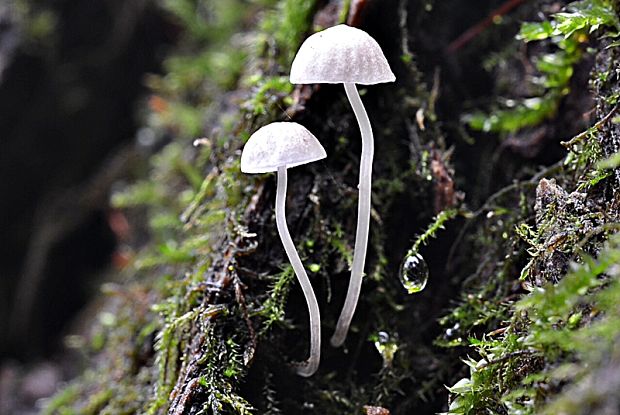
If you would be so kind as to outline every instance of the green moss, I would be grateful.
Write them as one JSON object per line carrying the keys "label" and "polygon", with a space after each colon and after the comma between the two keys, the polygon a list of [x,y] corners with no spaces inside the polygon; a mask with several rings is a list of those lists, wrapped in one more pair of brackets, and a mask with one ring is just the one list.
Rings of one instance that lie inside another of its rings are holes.
{"label": "green moss", "polygon": [[[399,162],[377,158],[372,234],[365,291],[345,350],[324,350],[325,363],[314,377],[303,380],[288,372],[285,363],[305,354],[306,310],[288,299],[295,280],[272,226],[273,177],[247,177],[239,172],[239,149],[258,125],[277,119],[291,102],[292,87],[285,75],[299,43],[310,27],[314,2],[253,1],[242,11],[225,1],[170,0],[164,3],[187,28],[176,55],[169,58],[165,74],[148,79],[154,95],[145,124],[157,136],[172,135],[175,139],[149,160],[148,178],[114,194],[113,203],[120,208],[141,207],[150,242],[132,255],[130,267],[106,291],[108,298],[89,339],[92,367],[53,400],[47,413],[79,413],[85,408],[103,413],[165,413],[171,409],[207,414],[294,413],[304,406],[322,414],[360,413],[365,405],[383,405],[398,413],[411,413],[438,399],[442,382],[450,383],[450,413],[531,413],[569,407],[570,388],[557,387],[562,382],[583,383],[594,374],[585,368],[602,366],[605,359],[575,344],[589,336],[608,352],[618,323],[613,304],[619,294],[611,264],[613,241],[603,250],[602,241],[611,237],[610,219],[582,199],[602,192],[612,160],[603,165],[597,127],[570,144],[570,155],[563,163],[527,180],[513,183],[494,194],[474,213],[449,209],[434,217],[412,248],[416,253],[423,244],[442,250],[431,240],[448,221],[462,214],[465,225],[456,241],[438,292],[455,293],[440,322],[443,331],[432,348],[428,339],[438,331],[429,311],[440,307],[426,296],[429,289],[408,298],[393,271],[407,244],[387,240],[387,225],[398,201],[405,204],[414,196],[425,205],[433,190],[433,152],[448,154],[434,114],[414,136],[420,151]],[[345,286],[352,257],[356,175],[346,126],[340,125],[331,159],[352,173],[303,171],[293,185],[307,193],[289,193],[291,230],[299,234],[299,250],[321,299],[331,300],[327,308],[338,309],[332,287]],[[516,130],[556,114],[581,52],[578,40],[588,26],[569,32],[569,40],[549,39],[552,54],[540,56],[536,64],[540,77],[535,100],[515,103],[533,111],[530,115],[509,109],[488,129],[497,131]],[[373,104],[387,113],[395,107],[435,106],[413,62],[408,60],[409,85]],[[381,117],[372,118],[388,152],[403,153],[403,110],[391,116],[394,127]],[[534,189],[542,176],[556,177],[559,197],[535,209]],[[532,41],[551,36],[555,20],[521,30]],[[253,46],[234,48],[223,42],[241,27]],[[568,257],[582,260],[582,265],[567,274]],[[325,312],[324,330],[333,329],[336,317]],[[407,220],[421,222],[428,213],[423,209]],[[248,28],[252,16],[259,16],[259,29]],[[224,20],[212,31],[210,18]],[[207,134],[196,149],[190,141]],[[344,111],[337,102],[331,110]]]}
{"label": "green moss", "polygon": [[181,25],[188,33],[192,38],[199,42],[227,42],[229,39],[229,34],[237,29],[240,21],[243,19],[245,12],[249,11],[244,2],[239,0],[219,1],[206,2],[199,0],[162,0],[163,6],[170,12],[179,19]]}
{"label": "green moss", "polygon": [[[449,414],[471,414],[489,411],[513,414],[554,413],[572,398],[561,393],[548,405],[543,397],[554,380],[576,382],[592,369],[585,369],[602,365],[607,351],[613,349],[620,325],[617,303],[619,292],[617,279],[600,278],[620,261],[620,240],[616,235],[600,253],[597,259],[584,258],[584,263],[568,274],[556,285],[549,285],[525,297],[513,306],[514,314],[499,340],[484,337],[480,340],[470,339],[470,344],[482,358],[465,361],[470,368],[470,376],[461,380],[449,389],[452,395]],[[596,308],[603,317],[590,324],[582,324],[583,315],[579,308],[587,305]],[[580,365],[563,363],[567,354],[580,361]],[[564,413],[583,413],[581,408]],[[570,375],[564,370],[570,366]]]}
{"label": "green moss", "polygon": [[436,215],[433,221],[429,225],[426,231],[422,234],[417,237],[412,247],[409,251],[407,255],[413,255],[419,252],[420,247],[429,243],[429,240],[434,237],[436,237],[437,231],[444,229],[445,223],[454,218],[459,214],[458,210],[454,209],[448,209],[450,210],[445,210]]}
{"label": "green moss", "polygon": [[[251,77],[243,81],[253,92],[246,109],[231,122],[221,122],[228,129],[209,139],[196,159],[187,152],[189,140],[201,135],[205,113],[220,110],[210,102],[237,81],[248,49],[234,47],[229,54],[218,50],[252,10],[220,1],[208,3],[181,0],[164,2],[187,29],[184,52],[166,60],[166,75],[150,77],[148,82],[155,94],[150,103],[149,129],[157,133],[162,130],[173,131],[179,139],[167,145],[150,161],[149,179],[113,195],[113,204],[119,208],[146,206],[152,243],[133,258],[132,271],[151,275],[152,283],[145,284],[152,306],[143,324],[149,331],[134,337],[131,332],[137,319],[119,315],[117,323],[96,329],[96,350],[105,351],[117,344],[129,354],[108,370],[119,370],[134,387],[120,392],[111,387],[109,373],[105,372],[97,379],[85,372],[81,380],[85,387],[99,390],[82,409],[114,414],[144,384],[154,393],[143,394],[119,414],[142,410],[151,414],[163,413],[171,405],[170,394],[189,393],[191,397],[201,396],[201,413],[254,413],[252,406],[236,392],[245,374],[252,351],[248,347],[248,342],[254,335],[250,328],[244,329],[250,316],[263,324],[257,335],[266,336],[274,323],[283,321],[286,297],[293,274],[290,269],[275,277],[271,291],[255,305],[258,312],[247,311],[245,306],[234,307],[212,304],[205,300],[215,290],[225,289],[224,283],[217,288],[205,286],[205,275],[215,257],[219,257],[222,238],[253,238],[251,234],[235,221],[249,197],[244,188],[247,179],[240,174],[238,158],[229,158],[230,145],[240,146],[244,142],[237,137],[247,137],[245,115],[257,114],[270,117],[276,107],[290,104],[291,85],[285,76]],[[274,37],[279,47],[288,48],[290,57],[305,30],[313,2],[307,2],[299,9],[293,1],[277,5],[282,13],[268,12],[263,19],[263,34]],[[156,332],[153,355],[137,374],[133,372],[142,342],[148,342]],[[197,348],[196,358],[190,362],[183,360],[190,346]],[[67,398],[58,407],[81,407]],[[192,365],[193,377],[183,381],[188,365]],[[232,263],[225,271],[234,279],[235,268]],[[192,333],[195,329],[203,333],[198,344]],[[161,266],[169,271],[162,274]]]}
{"label": "green moss", "polygon": [[254,115],[265,115],[273,112],[274,108],[284,108],[292,103],[290,95],[293,89],[293,85],[289,81],[287,76],[277,76],[264,78],[260,77],[254,77],[249,81],[253,91],[251,98],[244,103],[244,107]]}
{"label": "green moss", "polygon": [[287,298],[291,284],[294,280],[295,276],[292,266],[288,265],[280,273],[270,277],[272,286],[268,293],[268,298],[263,302],[261,308],[256,313],[263,317],[263,321],[261,331],[264,333],[269,330],[273,324],[284,324],[285,308]]}
{"label": "green moss", "polygon": [[[508,414],[560,413],[579,414],[590,413],[591,405],[605,405],[606,398],[592,385],[593,375],[607,364],[608,357],[614,353],[614,340],[618,335],[617,306],[611,304],[618,299],[616,265],[619,260],[619,241],[614,223],[608,223],[603,210],[590,201],[606,182],[609,173],[600,169],[602,154],[600,129],[606,118],[565,144],[570,151],[558,172],[558,180],[575,191],[567,192],[553,180],[542,180],[538,184],[534,217],[522,208],[522,219],[513,212],[509,222],[504,214],[504,226],[512,224],[513,228],[507,237],[514,247],[524,243],[519,249],[527,253],[527,261],[520,273],[520,284],[527,292],[509,296],[517,274],[514,267],[504,267],[502,272],[485,275],[478,272],[471,277],[468,293],[462,296],[461,304],[442,320],[447,333],[436,340],[437,345],[450,347],[467,345],[469,374],[450,387],[449,414],[503,413]],[[503,257],[506,265],[516,258],[514,254]],[[536,38],[543,35],[534,31],[529,36]],[[528,199],[522,197],[520,204],[525,205]]]}
{"label": "green moss", "polygon": [[509,99],[500,107],[495,108],[489,113],[481,111],[466,115],[463,120],[473,129],[486,132],[503,133],[513,133],[527,127],[535,126],[554,116],[558,110],[561,99],[569,93],[569,85],[574,71],[574,67],[582,58],[582,45],[592,33],[605,26],[618,29],[620,26],[617,15],[611,3],[605,0],[585,0],[571,3],[566,7],[564,12],[553,14],[552,20],[539,23],[523,23],[518,38],[526,42],[549,40],[556,50],[538,57],[534,61],[538,74],[531,82],[530,89],[544,91],[538,96],[534,96],[524,99]]}
{"label": "green moss", "polygon": [[45,406],[42,412],[43,415],[72,415],[76,413],[70,406],[80,397],[80,390],[77,385],[72,385],[65,388],[54,396]]}
{"label": "green moss", "polygon": [[338,21],[342,24],[346,23],[347,21],[348,16],[351,4],[351,0],[343,0],[343,4],[341,9],[340,12]]}
{"label": "green moss", "polygon": [[86,415],[93,415],[101,413],[106,411],[101,411],[104,407],[109,401],[113,395],[113,391],[109,389],[98,392],[91,396],[86,406],[82,409],[82,413]]}
{"label": "green moss", "polygon": [[556,113],[559,103],[559,98],[562,97],[554,92],[540,97],[534,97],[518,102],[510,102],[510,106],[515,108],[503,109],[496,108],[491,113],[479,112],[467,115],[463,119],[472,129],[487,132],[515,132],[529,126],[534,126],[551,117]]}
{"label": "green moss", "polygon": [[315,0],[304,1],[290,0],[283,0],[277,2],[275,10],[270,10],[262,21],[260,27],[261,31],[265,37],[275,41],[277,49],[277,58],[279,63],[287,71],[302,40],[304,35],[310,28],[311,17],[315,7]]}

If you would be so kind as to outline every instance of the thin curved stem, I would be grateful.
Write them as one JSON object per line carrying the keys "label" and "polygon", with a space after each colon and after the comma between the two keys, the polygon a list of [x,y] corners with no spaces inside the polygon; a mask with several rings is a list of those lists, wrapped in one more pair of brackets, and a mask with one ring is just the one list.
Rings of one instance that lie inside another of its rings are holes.
{"label": "thin curved stem", "polygon": [[296,364],[298,374],[305,377],[308,377],[314,374],[318,368],[320,359],[321,332],[320,323],[320,314],[317,300],[309,279],[290,235],[286,222],[285,213],[285,203],[287,187],[287,173],[286,166],[279,166],[277,173],[276,216],[277,228],[285,250],[301,286],[308,306],[310,318],[310,355],[307,361]]}
{"label": "thin curved stem", "polygon": [[352,318],[354,314],[360,293],[367,249],[370,219],[371,199],[371,187],[372,167],[374,151],[374,144],[373,135],[369,119],[354,83],[344,83],[345,92],[350,102],[361,130],[362,146],[362,151],[360,163],[358,217],[355,243],[351,275],[346,299],[334,333],[331,339],[332,346],[339,347],[344,343]]}

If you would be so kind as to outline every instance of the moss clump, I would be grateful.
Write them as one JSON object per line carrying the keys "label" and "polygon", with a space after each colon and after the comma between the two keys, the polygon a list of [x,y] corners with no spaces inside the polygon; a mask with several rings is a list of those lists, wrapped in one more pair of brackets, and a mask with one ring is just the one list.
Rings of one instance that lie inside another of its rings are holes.
{"label": "moss clump", "polygon": [[496,108],[490,113],[479,112],[466,116],[465,120],[471,128],[488,132],[496,132],[513,133],[527,127],[537,126],[547,119],[554,116],[559,108],[561,99],[570,93],[570,82],[575,70],[575,66],[582,58],[584,46],[596,31],[605,29],[620,30],[620,22],[611,0],[585,0],[571,3],[565,7],[563,12],[553,14],[550,20],[522,25],[518,38],[526,42],[531,42],[547,40],[552,45],[553,51],[535,57],[534,62],[537,72],[525,89],[532,91],[530,97],[519,99],[506,99],[503,108]]}
{"label": "moss clump", "polygon": [[[617,204],[609,194],[615,194],[613,174],[598,167],[606,145],[601,138],[609,127],[607,115],[591,128],[567,141],[568,156],[544,175],[555,179],[536,178],[535,210],[523,209],[521,219],[517,216],[506,222],[506,210],[503,215],[505,238],[513,247],[503,261],[510,266],[494,274],[476,273],[474,285],[463,298],[462,304],[442,320],[448,331],[458,331],[459,337],[445,336],[437,340],[439,345],[451,347],[467,345],[477,355],[466,360],[470,373],[449,388],[451,397],[448,414],[470,414],[485,411],[509,414],[560,413],[578,414],[597,413],[614,405],[615,399],[606,395],[606,386],[596,387],[592,380],[616,354],[614,342],[618,335],[617,307],[607,300],[618,295],[616,266],[619,252],[616,221],[618,216]],[[605,26],[613,30],[618,24],[612,3],[584,1],[568,5],[566,13],[556,14],[550,22],[524,25],[520,36],[528,41],[562,35],[561,43]],[[535,195],[522,193],[523,202]],[[518,252],[527,251],[527,262]],[[606,96],[597,96],[598,101],[605,102]],[[525,263],[517,273],[517,263]],[[522,247],[516,238],[526,243]],[[495,215],[487,216],[490,223]]]}
{"label": "moss clump", "polygon": [[[618,252],[614,223],[619,219],[614,166],[598,164],[611,156],[617,126],[609,119],[568,144],[569,156],[538,169],[539,160],[529,161],[510,154],[500,160],[505,146],[492,138],[468,137],[458,121],[472,102],[445,102],[463,81],[452,74],[443,82],[435,68],[419,71],[416,50],[409,49],[421,39],[436,42],[428,30],[448,30],[445,19],[454,16],[444,3],[391,1],[384,7],[334,3],[320,10],[338,21],[346,8],[367,7],[368,26],[385,46],[400,83],[364,90],[381,151],[374,168],[372,231],[363,295],[345,349],[324,348],[322,367],[314,377],[302,380],[289,370],[288,363],[306,354],[307,314],[273,226],[274,180],[269,176],[245,177],[239,171],[239,149],[258,126],[291,114],[321,138],[330,156],[325,162],[295,169],[287,203],[288,221],[319,298],[325,332],[333,330],[344,297],[353,243],[359,146],[354,117],[339,88],[296,90],[285,81],[290,61],[304,34],[313,26],[312,15],[323,2],[257,1],[232,13],[228,1],[201,2],[173,0],[164,3],[187,29],[177,54],[169,60],[166,74],[148,79],[152,92],[145,129],[161,145],[138,182],[116,193],[112,203],[131,212],[143,223],[148,243],[134,245],[131,264],[114,285],[106,286],[107,299],[99,312],[105,314],[92,329],[89,369],[50,404],[49,413],[78,412],[87,407],[102,413],[310,413],[337,414],[388,409],[393,413],[536,413],[566,406],[573,388],[584,388],[617,354],[610,339],[616,334],[617,273],[612,263]],[[596,25],[592,13],[612,7],[611,3],[585,0],[537,26],[525,26],[521,34],[534,45],[531,56],[544,82],[532,86],[541,100],[551,97],[553,110],[534,117],[510,110],[511,119],[486,130],[504,133],[555,121],[561,125],[575,118],[562,112],[584,70],[583,56],[613,53],[588,30]],[[412,246],[428,260],[430,281],[421,292],[409,296],[398,279],[398,267]],[[603,118],[617,82],[612,68],[599,68],[594,82]],[[478,172],[494,168],[506,159],[510,175],[479,180]],[[589,353],[577,344],[586,334],[596,340],[600,353]],[[222,56],[226,40],[239,30],[237,49]],[[616,24],[608,19],[597,24],[597,34],[612,33]],[[399,22],[398,27],[373,27],[373,19]],[[523,41],[504,38],[503,48],[514,51]],[[478,208],[469,211],[458,188],[470,191],[465,200]],[[495,77],[505,77],[499,57]],[[232,73],[222,75],[219,70],[230,62]],[[529,149],[509,136],[515,148]],[[223,22],[210,28],[212,18]],[[581,36],[588,36],[590,51]]]}

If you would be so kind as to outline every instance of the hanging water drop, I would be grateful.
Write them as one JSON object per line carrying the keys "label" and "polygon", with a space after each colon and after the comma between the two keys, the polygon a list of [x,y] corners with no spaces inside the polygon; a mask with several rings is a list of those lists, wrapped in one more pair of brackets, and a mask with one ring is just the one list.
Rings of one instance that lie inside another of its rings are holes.
{"label": "hanging water drop", "polygon": [[398,344],[395,339],[390,336],[387,332],[383,331],[379,331],[379,332],[370,336],[370,340],[373,341],[375,347],[382,357],[384,367],[387,367],[391,365],[395,354],[398,349]]}
{"label": "hanging water drop", "polygon": [[399,278],[403,286],[407,290],[408,294],[416,293],[422,291],[425,287],[427,283],[429,274],[428,266],[422,256],[418,253],[413,254],[409,253],[404,259],[400,267]]}

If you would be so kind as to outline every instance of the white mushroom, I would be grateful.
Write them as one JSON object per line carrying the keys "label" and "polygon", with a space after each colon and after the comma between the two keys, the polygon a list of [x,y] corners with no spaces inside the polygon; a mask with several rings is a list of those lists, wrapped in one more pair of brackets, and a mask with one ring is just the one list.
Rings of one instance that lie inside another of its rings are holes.
{"label": "white mushroom", "polygon": [[325,83],[343,83],[346,94],[350,102],[360,127],[362,140],[362,151],[360,163],[358,218],[353,261],[349,286],[345,303],[337,324],[335,332],[331,339],[331,344],[336,347],[342,345],[346,337],[359,297],[368,242],[371,202],[371,182],[374,145],[371,125],[355,84],[375,84],[395,81],[395,77],[378,43],[364,31],[345,25],[338,25],[312,35],[301,46],[293,62],[290,77],[291,83],[298,84]]}
{"label": "white mushroom", "polygon": [[297,364],[297,373],[302,376],[310,376],[315,373],[319,366],[321,337],[320,330],[320,314],[317,300],[306,272],[292,240],[286,223],[285,212],[285,204],[287,185],[287,168],[301,165],[322,159],[326,157],[325,150],[314,135],[304,127],[296,123],[290,122],[277,122],[262,127],[251,136],[245,146],[241,158],[241,171],[245,173],[256,173],[277,172],[276,211],[276,218],[277,228],[285,250],[302,288],[308,306],[310,318],[310,356],[307,361]]}

